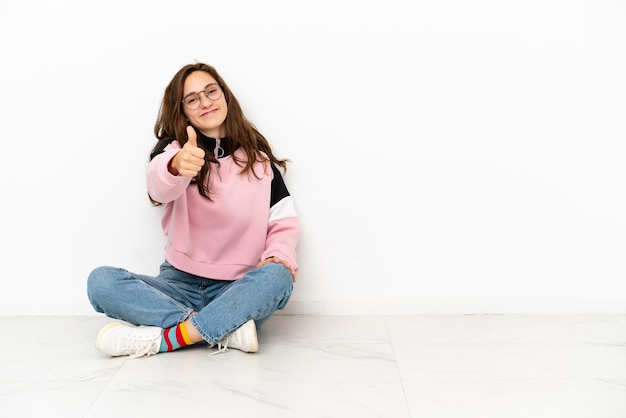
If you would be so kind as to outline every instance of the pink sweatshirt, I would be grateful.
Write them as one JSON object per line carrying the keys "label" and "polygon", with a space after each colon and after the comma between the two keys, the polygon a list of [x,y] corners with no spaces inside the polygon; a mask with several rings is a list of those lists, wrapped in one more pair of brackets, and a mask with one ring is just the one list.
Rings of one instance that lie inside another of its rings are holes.
{"label": "pink sweatshirt", "polygon": [[[181,148],[177,141],[173,141],[149,162],[146,175],[148,192],[153,199],[165,205],[161,226],[168,240],[165,249],[165,260],[180,270],[206,278],[222,280],[239,280],[260,261],[273,256],[286,260],[297,270],[296,247],[299,237],[299,222],[292,199],[278,170],[269,164],[255,163],[254,168],[260,180],[256,179],[252,173],[240,175],[241,167],[236,165],[231,155],[219,159],[221,165],[211,164],[210,188],[212,201],[201,196],[189,177],[172,175],[167,168],[168,163]],[[247,158],[242,150],[236,150],[235,154],[241,159]]]}

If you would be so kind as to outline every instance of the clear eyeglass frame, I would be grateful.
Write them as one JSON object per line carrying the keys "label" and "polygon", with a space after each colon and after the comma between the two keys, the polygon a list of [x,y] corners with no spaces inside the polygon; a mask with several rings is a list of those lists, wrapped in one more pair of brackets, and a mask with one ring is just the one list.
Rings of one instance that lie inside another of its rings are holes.
{"label": "clear eyeglass frame", "polygon": [[190,93],[181,100],[181,102],[187,109],[191,110],[195,110],[199,108],[201,104],[201,96],[202,94],[211,101],[216,101],[220,99],[222,95],[222,91],[219,85],[215,84],[211,84],[203,90],[199,92]]}

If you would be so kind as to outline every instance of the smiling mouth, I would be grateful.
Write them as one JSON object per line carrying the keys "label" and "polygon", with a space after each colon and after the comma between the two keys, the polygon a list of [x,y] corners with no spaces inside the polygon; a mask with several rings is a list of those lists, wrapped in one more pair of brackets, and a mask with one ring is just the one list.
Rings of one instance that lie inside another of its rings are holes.
{"label": "smiling mouth", "polygon": [[218,109],[214,109],[210,110],[206,112],[201,114],[201,116],[205,116],[210,115],[216,112],[217,110]]}

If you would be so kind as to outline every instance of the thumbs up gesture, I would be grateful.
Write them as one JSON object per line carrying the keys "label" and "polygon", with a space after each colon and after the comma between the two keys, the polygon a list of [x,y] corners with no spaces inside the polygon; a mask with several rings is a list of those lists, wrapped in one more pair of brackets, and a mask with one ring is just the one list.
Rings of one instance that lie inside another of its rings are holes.
{"label": "thumbs up gesture", "polygon": [[192,126],[187,126],[187,131],[188,141],[184,144],[182,148],[172,159],[170,165],[170,171],[172,174],[190,177],[195,177],[199,172],[205,163],[204,157],[205,155],[205,151],[197,146],[197,134]]}

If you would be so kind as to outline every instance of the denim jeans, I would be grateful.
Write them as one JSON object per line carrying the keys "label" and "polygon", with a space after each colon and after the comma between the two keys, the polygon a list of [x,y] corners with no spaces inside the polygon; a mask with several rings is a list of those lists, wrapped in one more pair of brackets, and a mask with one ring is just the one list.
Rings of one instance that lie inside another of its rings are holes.
{"label": "denim jeans", "polygon": [[251,270],[242,279],[231,281],[208,279],[183,272],[164,262],[160,267],[160,274],[155,277],[135,274],[120,268],[102,266],[93,270],[88,277],[87,289],[90,302],[96,311],[111,317],[137,325],[157,326],[163,328],[171,327],[190,317],[192,323],[204,340],[213,345],[218,343],[227,335],[252,318],[259,327],[264,322],[276,311],[285,307],[293,290],[292,276],[289,270],[281,264],[271,263]]}

